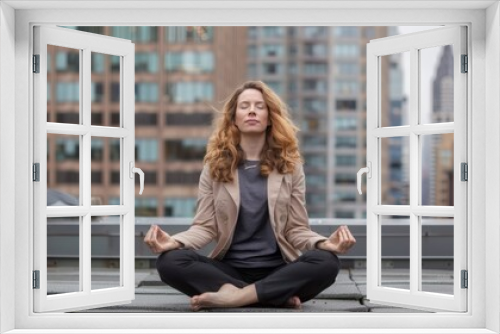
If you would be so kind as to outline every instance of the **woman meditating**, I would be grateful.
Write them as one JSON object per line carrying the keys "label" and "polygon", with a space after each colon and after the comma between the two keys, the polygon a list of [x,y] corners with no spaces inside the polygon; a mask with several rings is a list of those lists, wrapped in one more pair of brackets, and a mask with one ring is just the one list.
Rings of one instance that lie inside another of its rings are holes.
{"label": "woman meditating", "polygon": [[[305,179],[296,136],[297,128],[290,120],[286,105],[267,85],[259,81],[249,81],[238,88],[227,101],[208,144],[204,167],[200,177],[197,210],[192,224],[188,230],[171,236],[156,225],[151,226],[143,241],[158,255],[157,270],[163,282],[191,297],[191,307],[195,311],[205,308],[259,305],[297,308],[334,283],[340,268],[340,262],[336,254],[345,254],[356,242],[348,228],[342,225],[328,238],[313,232],[310,228],[305,203]],[[194,251],[210,243],[215,240],[216,246],[207,258]]]}

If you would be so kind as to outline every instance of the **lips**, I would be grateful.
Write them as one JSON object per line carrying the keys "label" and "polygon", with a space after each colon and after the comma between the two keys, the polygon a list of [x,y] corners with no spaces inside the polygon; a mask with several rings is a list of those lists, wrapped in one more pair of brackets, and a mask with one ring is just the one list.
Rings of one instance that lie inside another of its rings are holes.
{"label": "lips", "polygon": [[253,125],[253,124],[257,124],[260,122],[257,120],[251,119],[253,120],[246,120],[245,123]]}

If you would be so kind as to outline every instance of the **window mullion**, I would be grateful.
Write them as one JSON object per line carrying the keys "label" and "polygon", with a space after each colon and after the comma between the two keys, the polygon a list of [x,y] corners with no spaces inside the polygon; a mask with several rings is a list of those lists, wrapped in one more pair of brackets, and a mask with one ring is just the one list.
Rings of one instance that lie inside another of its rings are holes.
{"label": "window mullion", "polygon": [[[91,218],[90,214],[91,200],[91,132],[87,131],[80,139],[81,143],[80,149],[81,159],[81,164],[80,168],[81,174],[81,184],[80,184],[82,204],[85,209],[85,214],[81,220],[81,231],[80,238],[81,242],[80,257],[80,262],[82,267],[81,279],[83,282],[83,291],[87,293],[91,292]],[[90,130],[91,122],[91,54],[90,49],[84,49],[80,52],[82,59],[80,69],[81,73],[80,78],[80,115],[83,126]]]}
{"label": "window mullion", "polygon": [[421,174],[419,166],[419,136],[415,134],[414,130],[418,124],[419,116],[419,66],[418,49],[412,48],[410,52],[410,83],[409,106],[410,110],[409,115],[409,122],[411,130],[410,137],[410,227],[410,290],[413,294],[418,291],[419,264],[420,244],[418,236],[419,235],[418,222],[418,216],[415,215],[414,210],[419,203],[420,185],[420,178]]}

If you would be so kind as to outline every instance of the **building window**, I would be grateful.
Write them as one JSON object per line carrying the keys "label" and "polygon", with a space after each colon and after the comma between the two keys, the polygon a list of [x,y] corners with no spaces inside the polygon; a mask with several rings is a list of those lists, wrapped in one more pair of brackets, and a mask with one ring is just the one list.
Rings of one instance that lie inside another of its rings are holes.
{"label": "building window", "polygon": [[322,174],[310,174],[306,176],[306,185],[309,189],[309,187],[319,188],[323,188],[325,187],[327,183],[326,179],[326,175]]}
{"label": "building window", "polygon": [[247,77],[253,79],[257,78],[258,74],[257,65],[254,63],[251,63],[247,64]]}
{"label": "building window", "polygon": [[104,94],[104,88],[102,83],[98,82],[91,82],[91,102],[101,102]]}
{"label": "building window", "polygon": [[304,53],[306,56],[317,57],[326,57],[327,55],[327,49],[326,44],[318,43],[308,43],[304,44]]}
{"label": "building window", "polygon": [[356,194],[355,192],[343,191],[337,191],[334,195],[334,202],[341,202],[339,203],[346,202],[356,202]]}
{"label": "building window", "polygon": [[285,29],[284,27],[270,26],[265,26],[262,28],[263,36],[263,37],[268,38],[279,37],[283,37],[285,33]]}
{"label": "building window", "polygon": [[336,61],[334,66],[335,72],[336,75],[357,76],[359,75],[359,67],[357,63],[348,63],[344,62]]}
{"label": "building window", "polygon": [[197,185],[199,182],[201,172],[199,171],[194,172],[174,171],[167,171],[165,175],[165,183],[168,185],[174,185],[172,184],[181,185]]}
{"label": "building window", "polygon": [[79,160],[79,139],[65,138],[57,138],[56,143],[56,161]]}
{"label": "building window", "polygon": [[102,171],[91,171],[91,184],[95,184],[102,185]]}
{"label": "building window", "polygon": [[359,46],[356,44],[336,44],[334,47],[334,55],[339,58],[358,58],[359,56]]}
{"label": "building window", "polygon": [[191,138],[189,139],[170,139],[165,141],[165,153],[166,161],[200,161],[204,158],[206,151],[207,139]]}
{"label": "building window", "polygon": [[135,201],[135,213],[136,217],[155,217],[157,216],[157,212],[158,200],[155,198],[136,198]]}
{"label": "building window", "polygon": [[157,139],[135,139],[135,153],[136,161],[143,162],[154,162],[158,161],[158,143]]}
{"label": "building window", "polygon": [[193,43],[204,43],[213,41],[214,31],[214,27],[202,26],[178,26],[176,27],[165,27],[165,37],[167,42],[174,44]]}
{"label": "building window", "polygon": [[56,53],[55,61],[56,59],[56,72],[68,72],[79,73],[80,68],[79,61],[79,52],[74,52],[60,51]]}
{"label": "building window", "polygon": [[102,139],[98,139],[92,138],[91,141],[91,160],[94,161],[102,161],[103,159],[103,141]]}
{"label": "building window", "polygon": [[91,54],[91,72],[94,73],[104,73],[104,63],[105,59],[104,54],[93,52]]}
{"label": "building window", "polygon": [[265,80],[265,82],[270,88],[276,92],[276,94],[281,95],[283,94],[283,85],[282,83],[277,81],[273,81]]}
{"label": "building window", "polygon": [[196,209],[196,198],[167,198],[164,202],[164,211],[163,215],[167,217],[193,217],[195,213]]}
{"label": "building window", "polygon": [[304,74],[309,75],[323,75],[327,74],[328,69],[326,63],[305,63],[303,68],[304,70]]}
{"label": "building window", "polygon": [[[135,86],[135,94],[136,102],[150,102],[148,103],[158,102],[158,84],[156,83],[136,83]],[[118,95],[118,99],[112,101],[119,101],[119,97]],[[114,99],[117,96],[113,96]]]}
{"label": "building window", "polygon": [[[144,171],[144,184],[155,185],[157,184],[157,172],[155,171]],[[138,185],[140,184],[140,180],[137,176],[135,179],[135,184]]]}
{"label": "building window", "polygon": [[323,37],[327,35],[327,27],[313,26],[311,27],[304,27],[303,29],[303,33],[304,37],[309,38],[314,38]]}
{"label": "building window", "polygon": [[357,127],[357,118],[355,117],[337,117],[335,120],[335,129],[338,130],[355,130]]}
{"label": "building window", "polygon": [[283,45],[275,44],[263,44],[261,48],[261,56],[264,57],[280,57],[283,55],[284,49]]}
{"label": "building window", "polygon": [[335,155],[336,162],[336,166],[356,166],[356,156],[352,155],[343,155],[337,154],[339,155]]}
{"label": "building window", "polygon": [[79,113],[63,112],[59,113],[59,111],[56,115],[56,122],[58,123],[75,124],[79,124]]}
{"label": "building window", "polygon": [[335,174],[335,184],[355,184],[357,180],[356,179],[356,174],[354,173],[339,173]]}
{"label": "building window", "polygon": [[156,126],[158,123],[157,118],[157,114],[151,113],[144,113],[140,112],[135,114],[135,125],[138,126]]}
{"label": "building window", "polygon": [[280,64],[274,63],[264,63],[262,66],[263,70],[263,74],[268,75],[272,75],[281,74],[282,70],[282,68]]}
{"label": "building window", "polygon": [[165,55],[165,69],[169,72],[197,73],[208,73],[213,72],[214,68],[214,59],[213,52],[209,51],[199,52],[186,51],[184,52],[167,52]]}
{"label": "building window", "polygon": [[213,101],[214,95],[213,84],[210,82],[176,82],[174,83],[168,83],[166,87],[166,93],[172,103],[193,103],[209,101]]}
{"label": "building window", "polygon": [[340,26],[339,27],[335,27],[333,28],[335,32],[335,36],[342,37],[358,37],[359,33],[359,29],[358,27]]}
{"label": "building window", "polygon": [[305,135],[303,136],[302,145],[303,148],[322,148],[326,147],[327,142],[327,138],[325,136],[321,136],[316,134],[314,135]]}
{"label": "building window", "polygon": [[335,139],[335,147],[338,148],[356,148],[357,146],[357,139],[356,137],[338,136]]}
{"label": "building window", "polygon": [[336,94],[343,95],[356,95],[358,92],[358,83],[357,81],[347,80],[336,80],[335,83],[335,90]]}
{"label": "building window", "polygon": [[158,34],[157,27],[141,26],[111,26],[111,36],[131,40],[135,43],[144,43],[157,42],[158,38]]}
{"label": "building window", "polygon": [[166,113],[166,125],[169,126],[210,126],[213,118],[213,114],[209,113],[186,113],[179,112],[175,113]]}
{"label": "building window", "polygon": [[316,169],[323,169],[327,167],[327,161],[326,156],[325,154],[305,153],[303,155],[305,163],[305,167],[310,168],[308,167],[313,167]]}
{"label": "building window", "polygon": [[348,219],[355,218],[355,213],[354,211],[336,210],[335,213],[335,218],[339,218]]}
{"label": "building window", "polygon": [[327,86],[327,82],[328,81],[319,79],[317,80],[311,79],[307,79],[303,81],[303,90],[307,92],[313,92],[319,94],[326,94],[328,90]]}
{"label": "building window", "polygon": [[304,111],[307,112],[315,114],[320,115],[326,116],[327,112],[327,108],[326,101],[327,100],[318,98],[313,99],[307,98],[309,99],[304,99],[303,102]]}
{"label": "building window", "polygon": [[114,138],[110,138],[109,141],[110,155],[109,159],[111,160],[109,161],[120,161],[120,144],[121,140],[119,139]]}
{"label": "building window", "polygon": [[79,102],[79,82],[57,82],[56,85],[56,100],[58,103],[62,103]]}
{"label": "building window", "polygon": [[79,184],[80,175],[79,171],[78,171],[77,171],[58,170],[57,172],[56,170],[56,182],[59,184]]}
{"label": "building window", "polygon": [[337,99],[336,102],[336,109],[339,110],[356,110],[357,102],[356,100],[348,99]]}
{"label": "building window", "polygon": [[158,53],[154,52],[147,52],[142,53],[136,53],[135,56],[135,71],[138,72],[142,72],[157,73],[158,71]]}

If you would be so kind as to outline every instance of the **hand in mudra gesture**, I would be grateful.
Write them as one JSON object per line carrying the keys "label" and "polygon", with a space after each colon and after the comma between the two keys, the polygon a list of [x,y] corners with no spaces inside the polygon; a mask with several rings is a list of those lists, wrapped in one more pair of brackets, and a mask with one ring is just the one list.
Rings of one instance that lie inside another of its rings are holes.
{"label": "hand in mudra gesture", "polygon": [[175,249],[180,248],[180,243],[173,239],[169,234],[164,231],[157,225],[152,225],[146,235],[144,241],[149,247],[153,253],[158,254],[167,251]]}
{"label": "hand in mudra gesture", "polygon": [[353,247],[356,242],[355,238],[353,236],[347,226],[340,226],[328,239],[318,244],[318,248],[332,252],[336,254],[343,254],[347,253],[350,248]]}

